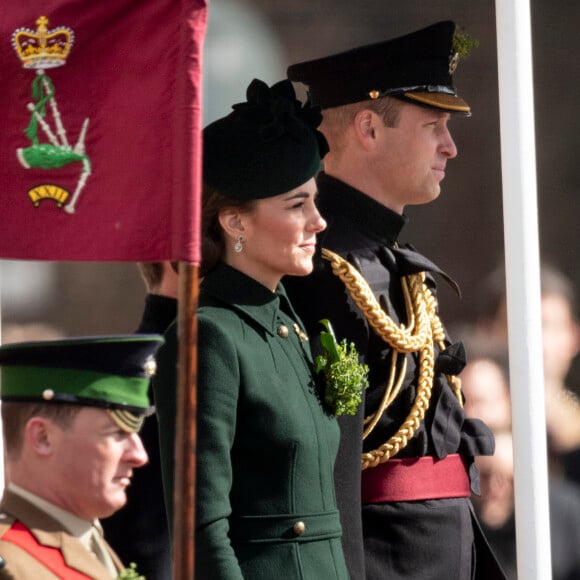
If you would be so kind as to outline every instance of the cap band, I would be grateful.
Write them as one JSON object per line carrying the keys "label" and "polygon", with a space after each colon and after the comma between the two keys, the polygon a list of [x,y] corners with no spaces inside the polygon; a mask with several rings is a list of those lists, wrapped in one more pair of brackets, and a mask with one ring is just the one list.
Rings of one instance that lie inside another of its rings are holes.
{"label": "cap band", "polygon": [[147,393],[149,379],[134,377],[117,376],[90,371],[81,371],[74,369],[66,369],[35,367],[2,367],[2,398],[17,397],[23,399],[42,401],[57,400],[60,393],[68,396],[68,402],[72,402],[72,397],[78,400],[78,404],[83,404],[83,399],[91,400],[92,407],[101,400],[103,407],[115,405],[141,408],[145,411],[150,408]]}

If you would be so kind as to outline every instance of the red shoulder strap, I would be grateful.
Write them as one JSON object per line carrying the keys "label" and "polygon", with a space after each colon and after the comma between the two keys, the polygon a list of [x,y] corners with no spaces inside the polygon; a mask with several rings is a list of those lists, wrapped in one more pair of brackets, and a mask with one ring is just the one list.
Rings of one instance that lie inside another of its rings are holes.
{"label": "red shoulder strap", "polygon": [[31,555],[57,576],[65,580],[92,580],[91,577],[84,574],[66,565],[63,555],[59,549],[43,545],[39,543],[29,529],[25,527],[22,523],[15,521],[10,528],[3,534],[1,539],[12,543],[20,547]]}

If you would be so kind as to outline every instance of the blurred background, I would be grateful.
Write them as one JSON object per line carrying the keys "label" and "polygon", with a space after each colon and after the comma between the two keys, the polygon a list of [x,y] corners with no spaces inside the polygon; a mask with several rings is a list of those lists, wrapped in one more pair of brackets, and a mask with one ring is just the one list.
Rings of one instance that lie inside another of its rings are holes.
{"label": "blurred background", "polygon": [[[440,293],[441,312],[448,327],[475,321],[482,301],[482,282],[503,260],[503,234],[495,13],[493,0],[407,0],[403,2],[383,0],[208,0],[210,15],[205,47],[204,124],[228,113],[232,103],[244,100],[245,87],[254,76],[271,83],[283,78],[289,64],[397,36],[441,20],[452,19],[480,42],[479,48],[460,64],[454,79],[461,95],[472,105],[473,117],[452,119],[451,128],[460,156],[449,164],[441,197],[431,205],[406,208],[410,221],[402,236],[402,241],[410,241],[462,285],[461,300],[442,283]],[[539,218],[542,259],[558,267],[580,289],[580,248],[577,224],[579,216],[580,163],[575,160],[580,138],[575,104],[580,99],[580,65],[570,44],[576,40],[580,11],[580,3],[558,0],[532,0],[532,9]],[[0,261],[3,341],[32,337],[132,332],[140,319],[145,290],[134,263],[51,263]],[[576,359],[570,374],[570,386],[580,392],[580,366]]]}

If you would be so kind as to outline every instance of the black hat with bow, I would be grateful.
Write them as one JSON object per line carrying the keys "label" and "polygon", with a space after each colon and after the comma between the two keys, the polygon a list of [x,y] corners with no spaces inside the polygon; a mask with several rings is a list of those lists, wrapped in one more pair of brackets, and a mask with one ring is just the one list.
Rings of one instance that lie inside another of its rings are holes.
{"label": "black hat with bow", "polygon": [[268,198],[289,191],[303,184],[319,172],[321,158],[328,150],[324,136],[316,130],[322,118],[319,108],[304,105],[297,99],[291,82],[286,79],[270,87],[261,80],[254,79],[247,88],[247,102],[235,104],[231,113],[207,126],[203,132],[203,180],[206,185],[233,199],[244,200]]}

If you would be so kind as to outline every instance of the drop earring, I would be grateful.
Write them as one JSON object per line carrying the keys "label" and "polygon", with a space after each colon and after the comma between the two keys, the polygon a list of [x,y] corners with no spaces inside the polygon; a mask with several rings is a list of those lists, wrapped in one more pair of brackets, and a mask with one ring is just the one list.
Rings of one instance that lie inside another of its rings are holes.
{"label": "drop earring", "polygon": [[234,249],[236,253],[241,253],[243,249],[243,245],[242,243],[244,240],[243,236],[239,235],[237,238],[236,242],[234,245]]}

